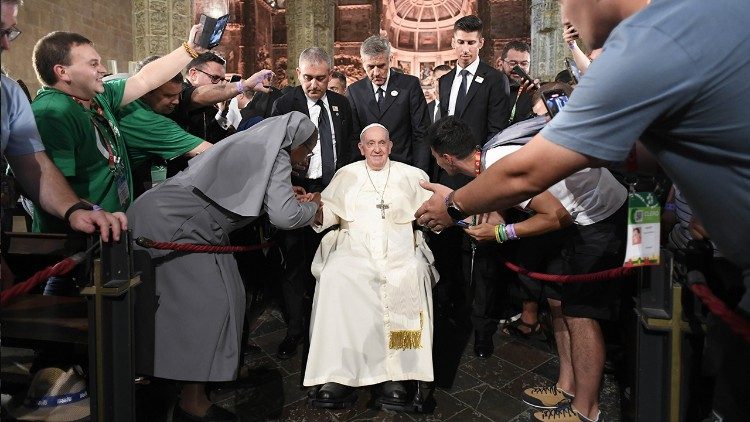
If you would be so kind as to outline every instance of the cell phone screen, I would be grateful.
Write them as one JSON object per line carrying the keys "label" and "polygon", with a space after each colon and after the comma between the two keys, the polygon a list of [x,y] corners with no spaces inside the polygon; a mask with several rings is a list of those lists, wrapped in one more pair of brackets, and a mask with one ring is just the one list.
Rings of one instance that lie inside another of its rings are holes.
{"label": "cell phone screen", "polygon": [[215,27],[210,39],[209,48],[213,48],[219,44],[229,19],[229,15],[225,15],[218,19]]}
{"label": "cell phone screen", "polygon": [[554,117],[567,103],[569,99],[567,95],[564,91],[560,90],[550,90],[542,93],[542,97],[544,101],[545,106],[550,116],[550,117]]}

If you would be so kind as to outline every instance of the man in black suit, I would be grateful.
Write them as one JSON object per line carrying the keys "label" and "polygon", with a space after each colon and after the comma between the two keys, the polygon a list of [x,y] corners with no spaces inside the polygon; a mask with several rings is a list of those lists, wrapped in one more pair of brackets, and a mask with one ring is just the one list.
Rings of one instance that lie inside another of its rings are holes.
{"label": "man in black suit", "polygon": [[[380,123],[388,129],[393,145],[390,158],[429,171],[430,150],[422,141],[423,136],[430,123],[426,101],[418,78],[392,71],[389,67],[390,59],[390,45],[387,39],[374,35],[364,41],[360,50],[364,70],[368,77],[354,83],[348,87],[348,96],[352,111],[354,133],[358,133],[369,124]],[[353,148],[354,160],[361,158],[357,149]]]}
{"label": "man in black suit", "polygon": [[430,116],[431,124],[442,117],[440,110],[439,81],[441,77],[451,71],[451,67],[447,65],[439,65],[434,68],[432,74],[433,82],[432,82],[435,95],[433,96],[436,98],[428,103],[428,115]]}
{"label": "man in black suit", "polygon": [[[331,57],[320,47],[311,47],[300,53],[299,66],[296,70],[301,85],[293,88],[275,101],[271,114],[275,116],[295,111],[308,115],[318,128],[318,143],[309,153],[309,166],[305,169],[293,169],[292,184],[309,192],[320,192],[327,186],[337,169],[349,163],[352,156],[351,147],[357,142],[352,129],[352,116],[347,98],[327,89],[331,71]],[[293,356],[297,351],[297,347],[307,333],[307,321],[310,313],[309,304],[310,292],[315,283],[310,271],[310,266],[321,237],[308,227],[280,233],[281,245],[285,255],[284,276],[282,280],[282,294],[284,298],[287,323],[287,335],[278,348],[278,356],[283,359]]]}
{"label": "man in black suit", "polygon": [[[482,35],[482,21],[476,16],[469,15],[455,21],[452,45],[457,56],[456,67],[439,80],[440,107],[442,116],[457,116],[471,128],[475,142],[479,146],[506,127],[509,117],[509,81],[505,75],[479,59],[478,54],[484,43]],[[470,238],[462,232],[463,264],[464,278],[469,289],[473,288],[473,298],[471,318],[475,333],[474,353],[479,357],[488,358],[494,351],[492,337],[498,326],[498,320],[493,309],[502,287],[501,279],[506,278],[499,260],[499,244],[473,244]],[[442,170],[436,180],[455,189],[467,184],[471,179],[465,176],[450,176]],[[437,308],[441,307],[439,295]]]}

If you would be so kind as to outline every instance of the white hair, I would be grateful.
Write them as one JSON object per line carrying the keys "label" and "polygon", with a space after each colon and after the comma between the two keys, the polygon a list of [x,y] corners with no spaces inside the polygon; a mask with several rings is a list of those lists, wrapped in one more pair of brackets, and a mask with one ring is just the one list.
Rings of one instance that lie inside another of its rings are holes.
{"label": "white hair", "polygon": [[389,132],[387,128],[381,124],[377,123],[372,123],[363,128],[363,129],[360,134],[360,142],[362,142],[364,137],[365,132],[371,128],[375,127],[379,127],[384,129],[389,138]]}

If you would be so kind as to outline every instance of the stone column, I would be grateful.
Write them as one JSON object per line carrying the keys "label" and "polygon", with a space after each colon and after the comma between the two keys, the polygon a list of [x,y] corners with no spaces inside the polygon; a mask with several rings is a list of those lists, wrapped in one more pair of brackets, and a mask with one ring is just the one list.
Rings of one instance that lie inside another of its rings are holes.
{"label": "stone column", "polygon": [[293,0],[286,2],[286,18],[288,49],[288,60],[287,73],[290,85],[298,85],[295,69],[297,68],[299,55],[304,49],[315,46],[323,48],[332,58],[334,54],[335,0]]}
{"label": "stone column", "polygon": [[178,47],[186,40],[193,22],[191,0],[133,0],[133,22],[134,54],[135,60],[140,60],[148,56],[156,54],[163,55],[168,53]]}
{"label": "stone column", "polygon": [[559,6],[557,0],[531,0],[531,66],[530,73],[544,82],[553,80],[558,72],[565,69],[564,59],[568,53],[568,49],[563,40]]}

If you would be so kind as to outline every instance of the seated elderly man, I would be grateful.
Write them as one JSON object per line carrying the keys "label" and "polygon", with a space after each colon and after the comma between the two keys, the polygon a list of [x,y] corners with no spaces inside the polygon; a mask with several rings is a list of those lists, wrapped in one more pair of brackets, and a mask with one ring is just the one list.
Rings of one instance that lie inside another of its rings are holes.
{"label": "seated elderly man", "polygon": [[355,388],[378,384],[376,404],[392,410],[432,411],[429,382],[433,381],[432,348],[432,310],[431,287],[438,277],[433,265],[433,258],[421,231],[415,230],[413,213],[430,194],[419,186],[419,181],[428,179],[426,173],[415,167],[389,160],[392,144],[387,129],[379,124],[371,124],[362,131],[358,146],[365,159],[345,166],[338,171],[322,194],[323,206],[322,218],[313,227],[318,232],[339,225],[323,238],[312,265],[312,272],[317,281],[310,324],[310,346],[304,381],[304,386],[316,386],[309,392],[310,404],[316,407],[342,408],[352,404],[357,398]]}

